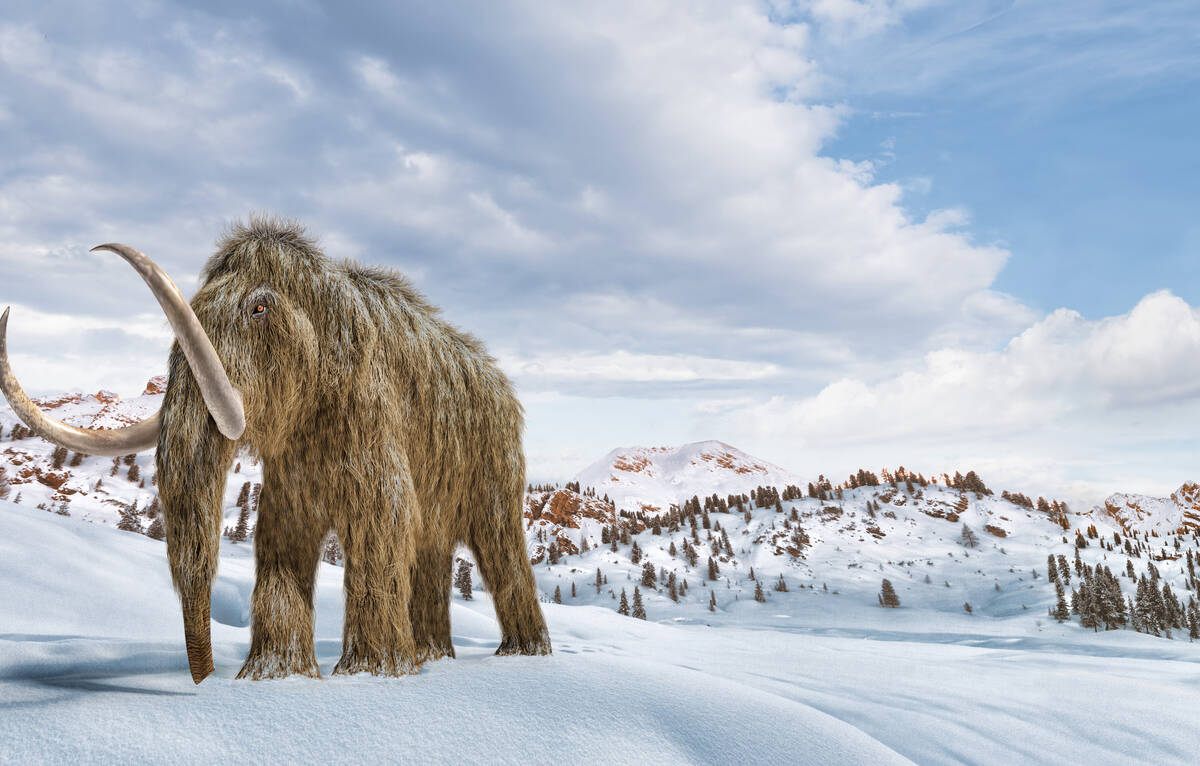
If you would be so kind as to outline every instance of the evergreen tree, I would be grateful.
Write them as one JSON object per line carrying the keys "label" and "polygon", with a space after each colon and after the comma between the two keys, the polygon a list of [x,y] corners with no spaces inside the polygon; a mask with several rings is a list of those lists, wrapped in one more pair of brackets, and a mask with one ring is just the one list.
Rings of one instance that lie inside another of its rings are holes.
{"label": "evergreen tree", "polygon": [[1133,610],[1135,626],[1139,631],[1153,635],[1160,635],[1161,629],[1157,604],[1156,591],[1144,574],[1138,581]]}
{"label": "evergreen tree", "polygon": [[119,510],[120,518],[117,525],[117,529],[131,532],[142,533],[141,521],[138,514],[136,503],[132,503]]}
{"label": "evergreen tree", "polygon": [[160,513],[153,520],[146,531],[146,535],[151,538],[157,540],[161,540],[165,539],[165,530],[163,518]]}
{"label": "evergreen tree", "polygon": [[625,589],[621,589],[620,601],[618,609],[618,613],[625,616],[630,616],[630,609]]}
{"label": "evergreen tree", "polygon": [[716,611],[716,600],[714,591],[710,591],[709,611],[714,612]]}
{"label": "evergreen tree", "polygon": [[647,618],[639,588],[635,586],[632,610],[632,617],[639,619],[646,620]]}
{"label": "evergreen tree", "polygon": [[571,588],[571,595],[572,599],[577,597],[575,581],[572,581]]}
{"label": "evergreen tree", "polygon": [[138,483],[140,479],[140,471],[137,464],[133,463],[129,468],[127,475],[128,480],[132,483]]}
{"label": "evergreen tree", "polygon": [[229,539],[233,542],[245,542],[249,536],[249,510],[243,506],[239,513],[237,523],[235,528],[229,536]]}
{"label": "evergreen tree", "polygon": [[961,531],[961,538],[963,543],[966,547],[973,548],[978,545],[978,537],[969,527],[966,523],[963,523]]}
{"label": "evergreen tree", "polygon": [[1053,614],[1054,618],[1060,622],[1066,622],[1070,617],[1070,613],[1069,608],[1066,602],[1063,585],[1060,579],[1055,579],[1056,597],[1056,605]]}
{"label": "evergreen tree", "polygon": [[969,602],[965,602],[964,605],[964,609],[967,614],[972,614],[973,612],[972,608]]}
{"label": "evergreen tree", "polygon": [[553,602],[556,604],[562,604],[562,596],[560,586],[556,586],[553,597]]}
{"label": "evergreen tree", "polygon": [[646,587],[653,587],[657,581],[656,573],[653,564],[648,561],[643,565],[641,584]]}
{"label": "evergreen tree", "polygon": [[251,487],[251,483],[248,481],[243,483],[236,502],[236,505],[240,507],[245,507],[249,500],[249,495]]}
{"label": "evergreen tree", "polygon": [[602,573],[598,567],[596,574],[595,581],[595,585],[597,594],[600,593],[603,582]]}
{"label": "evergreen tree", "polygon": [[710,581],[714,581],[718,579],[719,569],[714,559],[710,556],[708,559],[708,578]]}
{"label": "evergreen tree", "polygon": [[756,580],[755,583],[755,592],[754,597],[757,602],[764,603],[766,602],[766,596],[763,590],[761,582]]}
{"label": "evergreen tree", "polygon": [[630,559],[632,564],[636,564],[640,563],[642,554],[636,540],[632,544]]}
{"label": "evergreen tree", "polygon": [[1183,627],[1185,620],[1182,609],[1177,599],[1170,588],[1169,584],[1164,583],[1161,594],[1163,606],[1163,623],[1169,627],[1179,629]]}
{"label": "evergreen tree", "polygon": [[774,586],[774,590],[781,592],[787,592],[788,588],[786,582],[782,573],[781,572],[778,582]]}
{"label": "evergreen tree", "polygon": [[879,604],[884,607],[893,608],[900,606],[900,601],[891,582],[886,578],[882,580],[881,591],[878,596]]}
{"label": "evergreen tree", "polygon": [[[339,543],[335,535],[331,533],[327,538],[322,557],[324,561],[332,565],[337,565],[343,558]],[[239,528],[241,528],[241,519],[239,515]]]}
{"label": "evergreen tree", "polygon": [[459,589],[461,597],[465,600],[473,600],[471,566],[469,562],[462,560],[460,562],[455,575],[453,585]]}

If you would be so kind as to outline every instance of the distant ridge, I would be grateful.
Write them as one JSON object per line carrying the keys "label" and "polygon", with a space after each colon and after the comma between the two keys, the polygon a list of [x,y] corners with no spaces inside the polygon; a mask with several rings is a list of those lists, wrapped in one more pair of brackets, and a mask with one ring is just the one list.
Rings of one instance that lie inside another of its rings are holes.
{"label": "distant ridge", "polygon": [[782,487],[802,483],[797,476],[778,466],[750,455],[722,441],[708,440],[672,447],[624,447],[615,449],[576,475],[575,479],[581,486],[594,488],[598,496],[608,495],[618,508],[632,510],[643,508],[663,510],[694,495],[747,493],[758,486]]}

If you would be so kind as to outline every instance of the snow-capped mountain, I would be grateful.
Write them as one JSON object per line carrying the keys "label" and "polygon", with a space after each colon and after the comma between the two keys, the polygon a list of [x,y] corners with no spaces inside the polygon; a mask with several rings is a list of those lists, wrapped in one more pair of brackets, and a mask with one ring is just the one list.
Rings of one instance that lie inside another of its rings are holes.
{"label": "snow-capped mountain", "polygon": [[608,496],[618,508],[658,512],[693,495],[700,495],[746,493],[758,486],[773,486],[781,489],[791,484],[800,485],[799,478],[782,468],[751,456],[721,441],[710,440],[692,443],[677,447],[628,447],[615,449],[577,474],[574,479],[582,486],[592,487],[599,496]]}
{"label": "snow-capped mountain", "polygon": [[1200,531],[1200,485],[1195,482],[1185,482],[1167,498],[1161,498],[1135,494],[1114,493],[1104,501],[1103,505],[1093,510],[1093,514],[1112,518],[1124,531],[1151,533],[1162,535]]}

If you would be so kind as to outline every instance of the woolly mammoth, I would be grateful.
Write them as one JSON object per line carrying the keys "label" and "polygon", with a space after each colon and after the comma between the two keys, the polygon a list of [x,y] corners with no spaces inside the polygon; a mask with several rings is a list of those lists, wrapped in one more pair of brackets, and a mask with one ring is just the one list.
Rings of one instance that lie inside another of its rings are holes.
{"label": "woolly mammoth", "polygon": [[255,542],[256,581],[252,597],[251,650],[237,677],[259,679],[298,674],[319,676],[313,645],[313,585],[324,539],[332,528],[345,551],[343,651],[334,673],[413,674],[425,660],[453,655],[449,616],[452,557],[458,543],[469,546],[491,591],[502,635],[497,654],[549,654],[551,648],[526,551],[521,519],[524,483],[523,414],[510,384],[477,340],[453,327],[402,277],[387,270],[327,260],[300,226],[262,218],[231,228],[202,272],[202,285],[189,306],[171,280],[145,255],[123,244],[100,245],[128,261],[149,285],[175,331],[162,410],[138,424],[115,430],[83,430],[51,419],[28,400],[9,367],[5,339],[8,310],[0,320],[0,386],[17,415],[40,436],[56,444],[90,455],[123,455],[157,446],[157,475],[170,568],[181,602],[190,673],[197,684],[212,672],[209,599],[217,565],[226,475],[238,448],[246,447],[261,458],[264,475]]}

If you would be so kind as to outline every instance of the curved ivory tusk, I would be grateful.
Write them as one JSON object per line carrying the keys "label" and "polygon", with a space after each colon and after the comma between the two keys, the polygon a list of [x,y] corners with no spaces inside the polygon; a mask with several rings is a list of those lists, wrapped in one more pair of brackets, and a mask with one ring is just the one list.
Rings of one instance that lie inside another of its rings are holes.
{"label": "curved ivory tusk", "polygon": [[205,331],[188,303],[164,271],[140,251],[123,244],[109,243],[94,247],[91,251],[108,250],[119,255],[132,265],[150,288],[163,310],[185,355],[209,411],[222,434],[233,441],[240,438],[246,427],[241,395],[232,384]]}
{"label": "curved ivory tusk", "polygon": [[71,426],[49,417],[38,408],[23,391],[11,369],[7,355],[6,334],[9,311],[7,307],[0,317],[0,387],[10,405],[23,422],[42,438],[53,443],[86,455],[114,456],[134,453],[152,448],[157,444],[160,420],[158,413],[136,424],[124,428],[108,430],[86,429]]}

